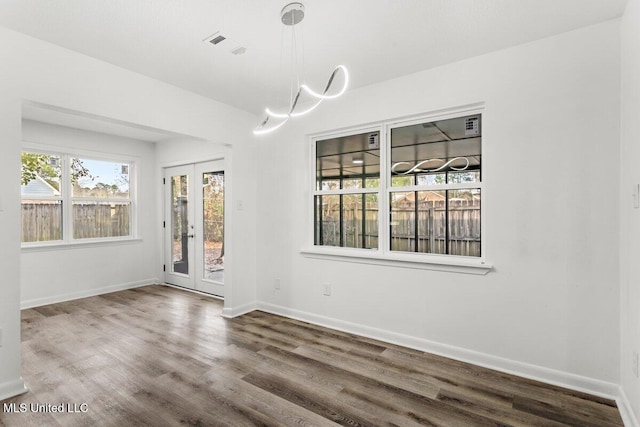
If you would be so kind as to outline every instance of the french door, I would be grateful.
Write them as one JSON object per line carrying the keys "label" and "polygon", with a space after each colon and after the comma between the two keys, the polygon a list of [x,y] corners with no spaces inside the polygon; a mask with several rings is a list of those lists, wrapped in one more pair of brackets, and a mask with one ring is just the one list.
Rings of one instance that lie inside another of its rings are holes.
{"label": "french door", "polygon": [[222,160],[165,168],[164,172],[165,202],[165,282],[179,286],[224,297],[224,165]]}

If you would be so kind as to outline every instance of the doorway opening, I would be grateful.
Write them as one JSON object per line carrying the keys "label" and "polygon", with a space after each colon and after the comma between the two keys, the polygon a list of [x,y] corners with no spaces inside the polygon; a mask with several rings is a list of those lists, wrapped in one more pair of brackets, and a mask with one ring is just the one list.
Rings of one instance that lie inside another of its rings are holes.
{"label": "doorway opening", "polygon": [[224,160],[217,160],[208,162],[165,168],[164,172],[165,200],[165,282],[218,296],[224,297],[224,234],[225,229],[224,210]]}

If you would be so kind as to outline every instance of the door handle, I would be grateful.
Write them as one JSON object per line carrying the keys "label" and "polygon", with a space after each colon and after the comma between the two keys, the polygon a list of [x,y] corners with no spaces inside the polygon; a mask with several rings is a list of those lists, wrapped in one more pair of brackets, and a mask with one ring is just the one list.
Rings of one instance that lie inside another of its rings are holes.
{"label": "door handle", "polygon": [[186,237],[190,238],[194,238],[196,236],[194,234],[190,234]]}

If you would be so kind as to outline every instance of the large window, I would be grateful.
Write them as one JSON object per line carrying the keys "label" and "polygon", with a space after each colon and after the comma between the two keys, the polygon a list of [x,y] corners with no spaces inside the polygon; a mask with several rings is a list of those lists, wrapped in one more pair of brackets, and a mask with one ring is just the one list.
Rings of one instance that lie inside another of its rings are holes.
{"label": "large window", "polygon": [[480,111],[468,111],[457,115],[383,124],[368,132],[315,140],[314,239],[315,246],[332,246],[369,249],[388,254],[417,253],[478,258],[482,256],[481,211],[482,179],[482,131]]}
{"label": "large window", "polygon": [[22,156],[22,225],[21,234],[23,243],[67,243],[78,241],[113,239],[131,237],[133,232],[132,228],[133,200],[131,192],[134,164],[130,161],[99,159],[88,156],[77,156],[68,154],[34,151],[23,151]]}

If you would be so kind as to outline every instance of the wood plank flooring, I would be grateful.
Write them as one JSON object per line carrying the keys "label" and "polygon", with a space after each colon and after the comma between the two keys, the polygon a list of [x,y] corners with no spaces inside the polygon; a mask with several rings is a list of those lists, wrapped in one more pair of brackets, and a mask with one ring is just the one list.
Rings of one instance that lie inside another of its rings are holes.
{"label": "wood plank flooring", "polygon": [[[1,402],[0,426],[161,426],[182,425],[205,426],[304,426],[308,425],[391,426],[548,426],[612,427],[624,425],[614,402],[409,349],[261,312],[254,312],[229,321],[220,317],[222,301],[164,286],[151,286],[22,311],[23,377],[31,391],[26,394]],[[30,411],[31,404],[60,405],[75,412]],[[10,403],[27,408],[26,412],[3,412]]]}

